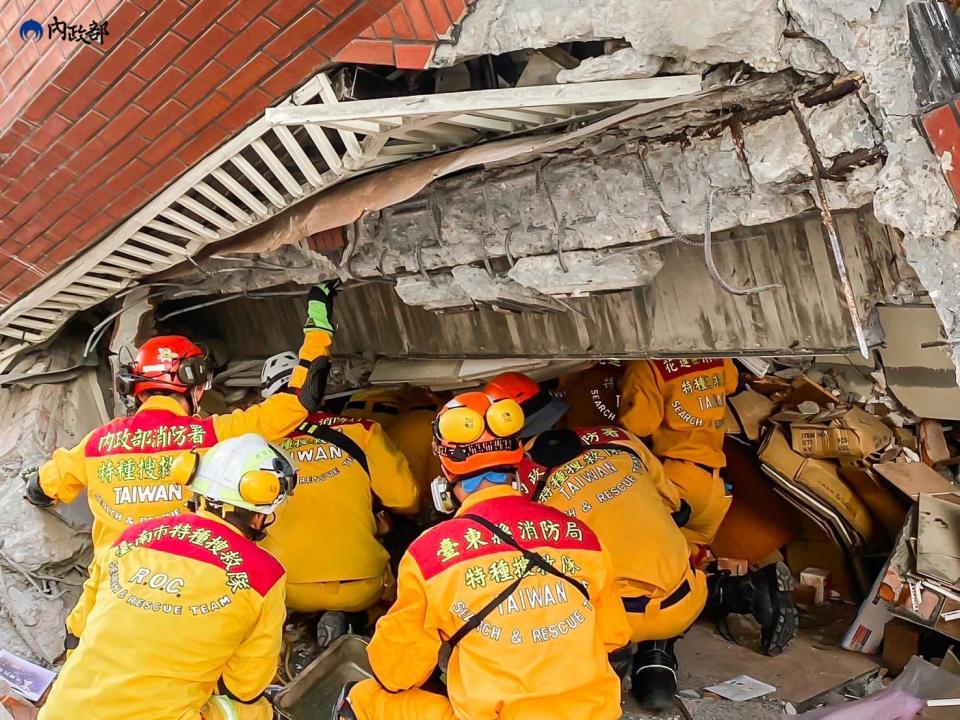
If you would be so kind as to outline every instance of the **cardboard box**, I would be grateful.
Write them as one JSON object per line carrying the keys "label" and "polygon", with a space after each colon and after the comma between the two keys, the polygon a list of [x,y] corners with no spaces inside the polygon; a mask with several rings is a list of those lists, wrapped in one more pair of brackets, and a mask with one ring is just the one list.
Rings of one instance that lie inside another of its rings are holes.
{"label": "cardboard box", "polygon": [[960,580],[960,495],[949,493],[941,495],[921,495],[919,501],[919,509],[917,535],[917,560],[916,569],[918,573],[956,588]]}
{"label": "cardboard box", "polygon": [[774,403],[767,397],[755,391],[748,389],[728,399],[729,407],[735,415],[747,438],[753,442],[760,438],[762,425],[771,417],[775,408]]}
{"label": "cardboard box", "polygon": [[894,618],[885,626],[884,631],[882,658],[882,665],[894,675],[899,675],[913,656],[919,654],[922,629],[918,626],[898,618]]}
{"label": "cardboard box", "polygon": [[873,465],[873,470],[909,499],[916,501],[920,494],[939,493],[951,492],[959,488],[924,463],[916,462],[903,463],[899,462],[886,462]]}
{"label": "cardboard box", "polygon": [[789,481],[807,490],[832,508],[865,540],[869,540],[873,534],[873,520],[869,511],[862,501],[840,477],[837,466],[833,463],[800,455],[791,448],[782,432],[775,427],[768,435],[761,446],[759,456],[761,461]]}
{"label": "cardboard box", "polygon": [[861,463],[840,467],[840,474],[847,483],[864,503],[886,531],[890,538],[896,538],[902,527],[909,508],[908,504],[901,500],[902,496],[886,482]]}
{"label": "cardboard box", "polygon": [[826,423],[795,423],[791,425],[792,448],[798,453],[807,457],[822,459],[851,458],[864,459],[887,448],[894,440],[894,432],[877,418],[854,406]]}
{"label": "cardboard box", "polygon": [[809,587],[814,590],[814,604],[819,605],[823,605],[829,598],[830,572],[822,568],[808,567],[801,571],[799,579],[801,585]]}

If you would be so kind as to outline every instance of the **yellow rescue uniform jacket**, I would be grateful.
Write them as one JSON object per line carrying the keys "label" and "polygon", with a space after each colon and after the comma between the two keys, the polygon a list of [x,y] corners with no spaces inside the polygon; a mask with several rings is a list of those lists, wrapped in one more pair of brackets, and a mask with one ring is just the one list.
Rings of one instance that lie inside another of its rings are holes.
{"label": "yellow rescue uniform jacket", "polygon": [[200,720],[200,708],[214,695],[230,695],[243,702],[255,702],[275,675],[285,617],[283,568],[273,557],[240,534],[235,528],[212,514],[190,514],[154,519],[128,528],[111,548],[99,554],[91,570],[94,590],[85,596],[85,625],[79,646],[66,661],[39,716],[43,720],[75,720],[80,717],[101,720]]}
{"label": "yellow rescue uniform jacket", "polygon": [[[256,433],[271,441],[282,439],[306,418],[307,413],[294,393],[279,393],[250,409],[204,418],[189,416],[175,399],[160,395],[149,397],[132,416],[116,419],[90,433],[73,448],[55,450],[51,459],[39,468],[39,482],[44,493],[54,500],[70,503],[85,489],[94,519],[92,531],[95,551],[110,546],[126,528],[145,519],[186,512],[185,488],[168,480],[172,466],[178,454],[193,450],[203,453],[219,441],[248,433]],[[305,363],[325,354],[330,342],[329,334],[316,332],[309,334],[300,352]],[[306,373],[297,372],[291,385],[301,386]]]}
{"label": "yellow rescue uniform jacket", "polygon": [[639,439],[619,428],[609,427],[579,428],[574,431],[580,439],[584,450],[558,467],[550,468],[537,464],[528,454],[519,468],[520,481],[533,499],[588,524],[609,551],[614,565],[619,593],[624,597],[665,597],[680,585],[690,570],[690,554],[687,542],[670,513],[668,505],[679,508],[680,499],[676,488],[667,478],[660,462]]}
{"label": "yellow rescue uniform jacket", "polygon": [[686,461],[717,469],[725,466],[725,457],[722,451],[726,397],[736,390],[738,379],[736,367],[730,359],[695,360],[675,359],[671,360],[647,360],[630,362],[624,375],[619,415],[620,424],[639,437],[652,436],[652,450],[657,457]]}
{"label": "yellow rescue uniform jacket", "polygon": [[429,409],[422,408],[403,412],[386,431],[392,442],[408,460],[410,468],[423,496],[429,496],[431,481],[442,473],[439,458],[432,452],[433,424],[437,414],[437,408]]}
{"label": "yellow rescue uniform jacket", "polygon": [[388,553],[376,538],[376,523],[373,512],[374,494],[385,507],[404,514],[416,513],[419,503],[419,492],[405,457],[392,444],[378,423],[341,417],[324,413],[315,413],[309,417],[305,427],[318,426],[334,430],[352,440],[365,457],[370,474],[343,447],[317,438],[300,429],[293,432],[280,444],[298,468],[298,484],[295,492],[278,510],[276,520],[262,546],[276,556],[286,568],[287,582],[293,584],[357,580],[384,576],[388,561]]}
{"label": "yellow rescue uniform jacket", "polygon": [[539,553],[558,569],[588,585],[589,603],[571,583],[538,570],[527,576],[514,591],[453,649],[447,670],[449,698],[456,717],[465,720],[584,720],[607,720],[621,717],[619,680],[607,661],[607,654],[629,642],[630,630],[616,589],[611,559],[592,531],[581,522],[549,508],[531,503],[510,487],[487,488],[467,497],[456,518],[429,529],[413,543],[399,565],[397,602],[378,623],[367,653],[378,681],[391,693],[416,688],[427,680],[437,665],[441,643],[455,634],[470,617],[482,609],[527,568],[525,558],[478,523],[462,517],[465,513],[478,514],[508,532],[526,549]]}

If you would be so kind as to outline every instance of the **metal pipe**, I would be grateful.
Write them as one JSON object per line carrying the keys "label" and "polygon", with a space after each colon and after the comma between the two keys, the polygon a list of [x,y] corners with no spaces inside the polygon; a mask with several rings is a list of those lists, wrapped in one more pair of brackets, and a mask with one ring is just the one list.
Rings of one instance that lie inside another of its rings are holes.
{"label": "metal pipe", "polygon": [[852,323],[861,355],[865,358],[870,357],[862,321],[846,267],[838,235],[823,182],[824,167],[812,135],[803,115],[796,95],[791,104],[793,114],[813,160],[813,176],[819,199],[822,221],[828,236],[836,265],[846,306]]}

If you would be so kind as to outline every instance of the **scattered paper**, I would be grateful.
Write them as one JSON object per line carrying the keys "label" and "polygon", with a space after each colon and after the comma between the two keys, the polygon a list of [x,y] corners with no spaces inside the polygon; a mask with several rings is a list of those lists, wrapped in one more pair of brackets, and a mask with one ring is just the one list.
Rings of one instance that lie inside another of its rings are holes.
{"label": "scattered paper", "polygon": [[28,700],[34,702],[38,700],[52,683],[55,677],[53,672],[32,663],[4,650],[0,650],[0,677],[7,681],[11,687]]}
{"label": "scattered paper", "polygon": [[737,702],[745,701],[757,698],[776,691],[776,687],[768,684],[746,675],[740,675],[717,685],[705,688],[705,690],[712,692],[724,698]]}

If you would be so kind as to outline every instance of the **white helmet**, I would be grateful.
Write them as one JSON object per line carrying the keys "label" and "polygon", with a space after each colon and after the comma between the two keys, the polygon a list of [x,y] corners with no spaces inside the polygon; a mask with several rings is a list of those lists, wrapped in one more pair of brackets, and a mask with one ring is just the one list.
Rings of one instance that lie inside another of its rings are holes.
{"label": "white helmet", "polygon": [[293,493],[296,483],[296,473],[290,460],[277,448],[258,435],[251,433],[222,441],[211,448],[199,461],[189,482],[189,489],[211,501],[268,515],[274,513],[287,496]]}
{"label": "white helmet", "polygon": [[289,351],[276,354],[267,359],[263,366],[261,374],[261,396],[266,399],[283,389],[289,382],[293,372],[300,362],[297,355]]}

